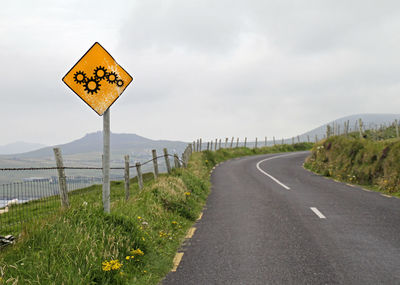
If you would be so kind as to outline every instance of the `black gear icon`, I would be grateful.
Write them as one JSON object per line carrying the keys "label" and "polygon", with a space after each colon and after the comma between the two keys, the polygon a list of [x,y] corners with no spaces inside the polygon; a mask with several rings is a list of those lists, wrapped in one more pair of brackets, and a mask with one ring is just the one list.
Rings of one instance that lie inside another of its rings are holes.
{"label": "black gear icon", "polygon": [[100,80],[104,79],[107,75],[107,71],[105,67],[100,66],[98,67],[94,70],[94,77],[99,80]]}
{"label": "black gear icon", "polygon": [[116,83],[118,79],[118,75],[114,72],[111,72],[107,73],[107,74],[106,78],[108,82],[108,83],[112,84]]}
{"label": "black gear icon", "polygon": [[100,80],[94,77],[90,77],[90,78],[86,80],[85,84],[83,86],[85,91],[89,94],[89,93],[93,94],[94,93],[98,93],[96,92],[100,90],[101,83],[100,85]]}
{"label": "black gear icon", "polygon": [[82,71],[77,71],[74,75],[74,81],[79,84],[85,83],[87,79],[86,74]]}
{"label": "black gear icon", "polygon": [[123,80],[120,79],[116,81],[116,83],[118,87],[122,87],[124,84]]}

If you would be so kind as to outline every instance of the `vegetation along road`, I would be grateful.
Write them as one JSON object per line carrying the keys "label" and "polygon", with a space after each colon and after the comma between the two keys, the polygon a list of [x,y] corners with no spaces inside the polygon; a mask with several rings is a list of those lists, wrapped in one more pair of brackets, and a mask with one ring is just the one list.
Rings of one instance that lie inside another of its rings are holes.
{"label": "vegetation along road", "polygon": [[212,189],[202,219],[197,222],[193,237],[187,241],[181,250],[184,254],[176,271],[167,275],[162,284],[361,284],[400,284],[400,203],[399,199],[329,180],[305,170],[302,165],[309,152],[298,152],[289,154],[274,154],[237,158],[218,165],[211,175]]}

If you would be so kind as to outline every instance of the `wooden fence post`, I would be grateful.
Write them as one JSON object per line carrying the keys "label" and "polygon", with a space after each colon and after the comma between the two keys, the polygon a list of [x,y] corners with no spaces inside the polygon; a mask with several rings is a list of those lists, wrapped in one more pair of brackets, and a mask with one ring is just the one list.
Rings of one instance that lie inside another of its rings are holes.
{"label": "wooden fence post", "polygon": [[245,149],[246,148],[247,142],[247,137],[245,137],[244,144]]}
{"label": "wooden fence post", "polygon": [[197,142],[193,141],[193,147],[192,148],[194,153],[196,150],[196,143]]}
{"label": "wooden fence post", "polygon": [[125,155],[124,157],[125,163],[125,170],[124,174],[125,184],[125,199],[128,200],[129,198],[129,189],[130,183],[129,178],[130,180],[129,167],[129,155]]}
{"label": "wooden fence post", "polygon": [[228,142],[228,138],[226,138],[225,141],[225,148],[227,148]]}
{"label": "wooden fence post", "polygon": [[315,143],[319,142],[318,141],[318,137],[316,133],[315,138]]}
{"label": "wooden fence post", "polygon": [[141,165],[138,161],[136,164],[137,176],[138,180],[138,184],[140,191],[143,187],[143,180],[141,168]]}
{"label": "wooden fence post", "polygon": [[214,150],[213,149],[213,140],[211,140],[210,143],[210,151]]}
{"label": "wooden fence post", "polygon": [[359,129],[360,139],[364,138],[363,137],[363,133],[362,129],[363,125],[361,118],[360,117],[358,123],[359,121]]}
{"label": "wooden fence post", "polygon": [[237,137],[236,146],[237,149],[239,145],[239,137]]}
{"label": "wooden fence post", "polygon": [[217,146],[218,140],[216,137],[215,142],[214,150],[216,151],[217,150]]}
{"label": "wooden fence post", "polygon": [[300,138],[301,137],[297,136],[298,143],[300,143]]}
{"label": "wooden fence post", "polygon": [[267,147],[267,136],[265,136],[265,147]]}
{"label": "wooden fence post", "polygon": [[221,149],[221,139],[219,139],[219,149]]}
{"label": "wooden fence post", "polygon": [[153,149],[152,152],[153,161],[154,173],[154,179],[156,180],[158,178],[159,174],[158,163],[157,158],[157,154],[155,149]]}
{"label": "wooden fence post", "polygon": [[256,136],[255,140],[255,144],[254,148],[256,149],[257,147],[257,143],[258,141]]}
{"label": "wooden fence post", "polygon": [[273,135],[273,145],[275,146],[276,145],[275,138]]}
{"label": "wooden fence post", "polygon": [[310,139],[309,135],[307,135],[307,139],[308,143],[310,143]]}
{"label": "wooden fence post", "polygon": [[199,150],[201,153],[202,149],[202,138],[200,138],[199,143]]}
{"label": "wooden fence post", "polygon": [[67,185],[65,173],[62,156],[60,148],[53,148],[53,151],[55,156],[58,174],[59,186],[59,193],[60,197],[61,205],[64,208],[69,207],[69,203]]}
{"label": "wooden fence post", "polygon": [[399,137],[399,128],[398,121],[396,118],[395,122],[396,136],[398,139]]}
{"label": "wooden fence post", "polygon": [[179,160],[179,158],[177,154],[174,154],[174,160],[175,168],[180,168],[181,166]]}
{"label": "wooden fence post", "polygon": [[209,151],[210,144],[211,143],[207,142],[207,151]]}
{"label": "wooden fence post", "polygon": [[172,173],[171,172],[171,168],[168,154],[167,148],[165,148],[163,149],[164,153],[164,156],[166,164],[168,174]]}

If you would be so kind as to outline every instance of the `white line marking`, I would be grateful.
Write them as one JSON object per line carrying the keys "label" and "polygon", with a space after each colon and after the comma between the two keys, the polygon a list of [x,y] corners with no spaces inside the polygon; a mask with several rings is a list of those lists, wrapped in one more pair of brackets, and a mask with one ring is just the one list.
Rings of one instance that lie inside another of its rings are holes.
{"label": "white line marking", "polygon": [[260,168],[260,164],[265,161],[266,161],[278,158],[289,156],[297,154],[297,153],[293,154],[289,154],[276,156],[265,159],[262,160],[258,162],[256,166],[259,171],[270,178],[278,184],[284,188],[288,190],[290,190],[290,187],[287,186]]}
{"label": "white line marking", "polygon": [[318,217],[322,219],[326,219],[326,218],[318,209],[314,207],[310,207],[310,208]]}

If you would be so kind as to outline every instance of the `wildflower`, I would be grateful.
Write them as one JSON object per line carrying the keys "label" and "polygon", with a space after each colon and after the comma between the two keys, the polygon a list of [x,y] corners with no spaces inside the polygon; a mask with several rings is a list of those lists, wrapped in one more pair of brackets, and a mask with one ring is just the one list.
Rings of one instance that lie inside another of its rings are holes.
{"label": "wildflower", "polygon": [[178,223],[176,221],[172,221],[172,224],[175,225]]}
{"label": "wildflower", "polygon": [[102,263],[102,270],[104,271],[119,270],[121,268],[123,264],[118,261],[120,260],[113,260],[107,261],[107,260],[103,262]]}
{"label": "wildflower", "polygon": [[147,273],[147,271],[145,270],[142,272]]}
{"label": "wildflower", "polygon": [[121,268],[122,267],[122,263],[119,262],[119,260],[112,260],[110,261],[111,269],[113,270],[117,270]]}
{"label": "wildflower", "polygon": [[137,219],[140,220],[143,218],[140,216],[138,216]]}
{"label": "wildflower", "polygon": [[102,264],[102,270],[105,271],[109,271],[111,270],[111,266],[109,262],[108,261],[104,261]]}
{"label": "wildflower", "polygon": [[143,237],[142,236],[142,240],[145,241],[145,238]]}
{"label": "wildflower", "polygon": [[89,203],[85,201],[81,204],[84,206],[87,206],[88,204]]}
{"label": "wildflower", "polygon": [[129,260],[130,258],[130,256],[126,256],[126,260]]}
{"label": "wildflower", "polygon": [[190,196],[192,194],[190,192],[186,192],[184,193],[186,196]]}
{"label": "wildflower", "polygon": [[143,256],[144,254],[144,252],[139,248],[135,250],[130,251],[132,252],[129,252],[133,255],[138,255]]}

